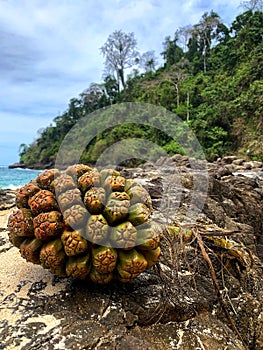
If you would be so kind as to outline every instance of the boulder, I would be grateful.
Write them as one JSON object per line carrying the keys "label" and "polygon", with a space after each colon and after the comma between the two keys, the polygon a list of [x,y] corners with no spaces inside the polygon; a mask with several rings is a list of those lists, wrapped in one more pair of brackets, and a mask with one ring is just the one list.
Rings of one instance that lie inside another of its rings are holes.
{"label": "boulder", "polygon": [[0,210],[6,210],[15,206],[15,191],[12,190],[0,189]]}

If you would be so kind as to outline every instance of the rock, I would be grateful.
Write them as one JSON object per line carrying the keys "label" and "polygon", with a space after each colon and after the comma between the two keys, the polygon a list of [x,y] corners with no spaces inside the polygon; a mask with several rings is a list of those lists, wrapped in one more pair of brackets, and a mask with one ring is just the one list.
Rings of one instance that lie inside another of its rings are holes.
{"label": "rock", "polygon": [[0,210],[5,210],[11,208],[15,206],[15,191],[11,190],[6,190],[0,189]]}
{"label": "rock", "polygon": [[243,159],[234,159],[232,163],[235,165],[241,165],[246,161]]}
{"label": "rock", "polygon": [[235,156],[226,156],[222,158],[221,161],[222,162],[226,164],[230,164],[234,162],[233,161],[237,160],[238,158]]}
{"label": "rock", "polygon": [[[140,275],[135,281],[129,284],[121,284],[117,282],[103,286],[77,280],[57,278],[40,266],[31,264],[22,259],[17,248],[11,246],[6,229],[7,219],[13,209],[2,211],[0,218],[1,235],[0,246],[1,261],[0,268],[0,312],[2,321],[0,325],[0,348],[17,350],[94,349],[98,350],[107,349],[159,350],[186,349],[254,349],[258,350],[263,348],[263,291],[262,271],[263,223],[262,180],[260,176],[253,178],[232,174],[224,165],[231,165],[229,157],[224,164],[220,161],[207,165],[207,173],[202,167],[202,162],[192,169],[193,161],[181,156],[175,156],[170,159],[161,159],[158,166],[147,163],[138,168],[122,168],[123,175],[135,178],[150,191],[158,218],[163,224],[167,224],[165,215],[176,214],[170,219],[185,218],[191,205],[196,211],[192,225],[194,232],[198,232],[202,224],[212,228],[212,232],[230,232],[228,239],[234,244],[230,250],[219,246],[211,238],[201,235],[203,244],[212,265],[222,300],[219,300],[210,266],[205,258],[195,235],[184,241],[181,236],[165,234],[162,239],[162,256],[156,266]],[[171,207],[161,206],[162,202],[171,203]],[[14,205],[14,192],[9,199]]]}
{"label": "rock", "polygon": [[238,158],[235,156],[226,156],[222,158],[218,158],[216,162],[214,162],[215,164],[220,165],[224,168],[228,168],[231,172],[245,172],[252,170],[255,172],[259,172],[263,170],[263,163],[259,161],[247,161],[244,159]]}
{"label": "rock", "polygon": [[54,162],[51,162],[47,163],[36,163],[32,164],[16,163],[10,165],[7,167],[11,169],[15,168],[32,169],[36,170],[51,169],[53,166],[54,168]]}
{"label": "rock", "polygon": [[19,162],[12,164],[7,167],[11,169],[18,168],[26,168],[25,164],[24,163],[20,163]]}
{"label": "rock", "polygon": [[216,175],[218,178],[222,178],[224,176],[232,175],[232,173],[233,173],[229,167],[225,167],[223,166],[218,169],[216,169]]}
{"label": "rock", "polygon": [[251,170],[252,168],[252,163],[250,162],[244,162],[243,165],[244,169],[247,170]]}

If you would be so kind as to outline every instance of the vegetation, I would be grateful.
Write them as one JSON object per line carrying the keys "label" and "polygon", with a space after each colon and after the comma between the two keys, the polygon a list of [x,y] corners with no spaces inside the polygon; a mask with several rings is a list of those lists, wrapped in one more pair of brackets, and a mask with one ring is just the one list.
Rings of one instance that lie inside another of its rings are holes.
{"label": "vegetation", "polygon": [[[126,34],[121,31],[117,31],[110,35],[101,51],[105,58],[106,75],[103,84],[93,84],[77,98],[72,98],[66,111],[54,119],[54,125],[49,125],[31,145],[20,145],[20,161],[28,164],[54,162],[61,143],[71,128],[84,116],[103,107],[123,102],[143,102],[161,106],[176,114],[193,130],[204,150],[206,157],[211,160],[226,154],[234,153],[243,156],[249,153],[252,159],[263,160],[263,82],[262,78],[263,66],[263,22],[262,1],[244,1],[245,12],[237,16],[229,28],[223,24],[218,14],[213,11],[204,14],[197,24],[176,30],[173,38],[167,36],[164,40],[162,56],[165,64],[156,69],[157,60],[153,51],[141,54],[136,51],[136,40],[133,33]],[[116,141],[133,136],[150,140],[157,143],[171,154],[184,152],[176,142],[162,133],[159,133],[144,126],[130,124],[116,127],[99,134],[87,148],[83,155],[83,161],[92,163],[103,150]],[[135,68],[129,75],[125,74],[127,68]]]}

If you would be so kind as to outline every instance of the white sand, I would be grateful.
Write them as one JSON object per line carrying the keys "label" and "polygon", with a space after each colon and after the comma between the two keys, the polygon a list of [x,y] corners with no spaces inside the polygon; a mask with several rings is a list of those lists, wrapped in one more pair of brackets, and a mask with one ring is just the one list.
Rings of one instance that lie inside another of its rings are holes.
{"label": "white sand", "polygon": [[[31,318],[27,311],[27,304],[30,299],[29,291],[33,283],[43,281],[46,285],[45,289],[39,292],[39,296],[48,297],[52,296],[64,290],[67,284],[67,279],[53,285],[52,284],[53,275],[41,267],[41,266],[26,262],[20,255],[18,248],[12,246],[8,239],[7,231],[2,231],[0,235],[6,239],[7,243],[1,246],[0,253],[0,320],[7,320],[8,325],[17,329],[17,334],[14,333],[4,340],[9,342],[9,350],[17,350],[29,343],[32,339],[26,339],[23,334],[19,334],[22,327],[29,323],[39,321],[44,323],[45,327],[41,329],[41,334],[46,333],[60,324],[61,320],[57,320],[53,315],[42,315],[36,318]],[[0,212],[0,228],[7,228],[8,217],[12,213],[13,209]],[[22,342],[20,345],[16,345],[15,340],[18,336]]]}

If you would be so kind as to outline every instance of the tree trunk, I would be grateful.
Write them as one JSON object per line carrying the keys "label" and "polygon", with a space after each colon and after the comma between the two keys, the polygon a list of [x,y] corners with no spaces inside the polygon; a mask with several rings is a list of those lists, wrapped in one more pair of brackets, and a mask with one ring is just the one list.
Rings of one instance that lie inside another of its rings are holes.
{"label": "tree trunk", "polygon": [[187,93],[187,119],[186,117],[187,123],[189,121],[190,117],[189,109],[190,99],[190,95],[188,91]]}
{"label": "tree trunk", "polygon": [[203,57],[203,63],[204,73],[206,73],[206,45],[204,46]]}
{"label": "tree trunk", "polygon": [[179,95],[179,91],[178,84],[175,84],[175,86],[177,97],[177,109],[179,107],[180,103]]}
{"label": "tree trunk", "polygon": [[122,85],[125,90],[126,86],[124,76],[124,69],[122,68],[120,69],[119,70],[119,74]]}

